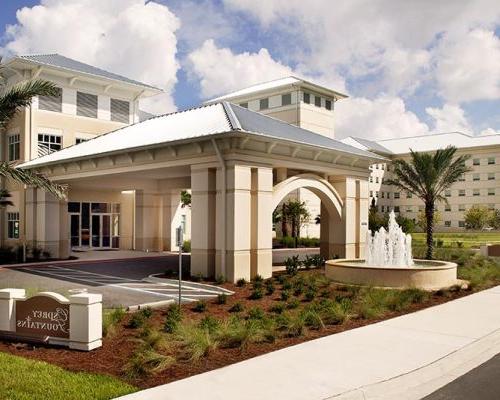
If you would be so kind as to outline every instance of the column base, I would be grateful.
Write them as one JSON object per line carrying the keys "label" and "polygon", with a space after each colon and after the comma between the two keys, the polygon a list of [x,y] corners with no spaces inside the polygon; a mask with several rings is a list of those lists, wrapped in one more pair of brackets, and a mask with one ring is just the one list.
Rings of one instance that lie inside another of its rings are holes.
{"label": "column base", "polygon": [[228,281],[234,283],[239,279],[243,278],[247,281],[251,280],[251,271],[250,267],[251,263],[250,250],[244,250],[236,251],[234,250],[226,250],[226,257],[225,274],[222,270],[222,253],[217,250],[216,257],[216,276],[223,276]]}
{"label": "column base", "polygon": [[197,249],[191,249],[191,261],[190,270],[191,276],[200,276],[208,278],[208,277],[215,278],[215,250]]}
{"label": "column base", "polygon": [[258,275],[262,276],[265,280],[272,277],[272,249],[251,249],[251,279]]}
{"label": "column base", "polygon": [[71,349],[83,351],[90,351],[94,349],[98,348],[102,346],[102,340],[99,339],[89,343],[76,342],[70,341],[69,344],[69,348]]}
{"label": "column base", "polygon": [[320,252],[321,256],[325,258],[326,260],[330,259],[339,258],[350,258],[354,259],[356,256],[357,245],[353,243],[351,244],[337,244],[324,242],[320,242]]}

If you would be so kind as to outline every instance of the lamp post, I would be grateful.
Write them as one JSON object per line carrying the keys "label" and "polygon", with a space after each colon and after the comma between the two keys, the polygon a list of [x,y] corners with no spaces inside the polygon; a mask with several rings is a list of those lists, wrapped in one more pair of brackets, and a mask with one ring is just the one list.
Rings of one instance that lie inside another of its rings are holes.
{"label": "lamp post", "polygon": [[182,296],[181,295],[181,287],[182,287],[181,283],[182,279],[182,256],[183,236],[183,232],[182,225],[177,228],[176,229],[176,242],[179,249],[179,262],[178,279],[179,277],[178,284],[178,302],[180,308]]}

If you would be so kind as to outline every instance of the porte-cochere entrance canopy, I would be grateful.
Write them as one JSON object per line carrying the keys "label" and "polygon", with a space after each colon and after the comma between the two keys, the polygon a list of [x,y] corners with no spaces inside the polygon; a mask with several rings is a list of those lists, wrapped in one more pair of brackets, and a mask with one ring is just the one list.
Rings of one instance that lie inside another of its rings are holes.
{"label": "porte-cochere entrance canopy", "polygon": [[[242,278],[249,279],[257,274],[267,277],[271,275],[272,259],[272,213],[275,207],[288,193],[299,188],[308,188],[321,199],[321,250],[324,256],[354,257],[363,255],[365,233],[368,221],[368,165],[385,160],[379,156],[232,104],[222,102],[162,116],[120,129],[23,164],[21,168],[35,169],[46,174],[54,181],[69,184],[69,193],[67,201],[58,201],[38,190],[32,189],[27,192],[27,240],[50,249],[54,256],[66,257],[70,247],[68,204],[104,203],[114,205],[119,212],[119,227],[112,233],[119,248],[143,250],[171,250],[175,245],[173,241],[175,227],[181,223],[177,216],[181,190],[191,189],[191,273],[209,276],[223,276],[232,281]],[[72,241],[83,240],[72,232]],[[104,243],[99,237],[95,242]]]}

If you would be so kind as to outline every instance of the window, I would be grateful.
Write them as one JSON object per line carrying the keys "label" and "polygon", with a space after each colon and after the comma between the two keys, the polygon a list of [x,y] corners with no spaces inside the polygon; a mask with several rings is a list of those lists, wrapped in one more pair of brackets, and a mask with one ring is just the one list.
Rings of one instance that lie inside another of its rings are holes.
{"label": "window", "polygon": [[38,98],[38,107],[40,110],[44,110],[58,112],[62,112],[62,89],[57,87],[56,92],[53,96],[49,96],[41,95]]}
{"label": "window", "polygon": [[495,157],[489,157],[488,160],[488,165],[494,165],[495,163]]}
{"label": "window", "polygon": [[291,103],[291,93],[286,94],[282,95],[282,104],[283,106],[292,104]]}
{"label": "window", "polygon": [[406,212],[412,212],[413,210],[411,205],[407,205],[409,206],[406,206]]}
{"label": "window", "polygon": [[97,118],[97,106],[98,100],[97,95],[89,94],[90,93],[77,92],[77,115],[82,116],[93,118]]}
{"label": "window", "polygon": [[125,123],[129,124],[130,116],[129,118],[130,110],[130,102],[111,98],[111,104],[110,102],[111,120],[113,121]]}
{"label": "window", "polygon": [[400,207],[398,206],[394,206],[394,211],[395,213],[399,213],[400,211]]}
{"label": "window", "polygon": [[38,134],[38,155],[39,157],[61,150],[62,146],[62,140],[61,136],[49,134]]}
{"label": "window", "polygon": [[379,183],[379,177],[376,177],[376,183]]}
{"label": "window", "polygon": [[239,105],[244,108],[247,108],[248,110],[248,102],[243,102],[245,103],[240,103]]}
{"label": "window", "polygon": [[385,164],[381,164],[381,169],[384,170],[385,170]]}
{"label": "window", "polygon": [[488,173],[488,180],[495,180],[495,173]]}
{"label": "window", "polygon": [[325,100],[325,107],[327,110],[331,110],[332,108],[332,101],[330,100]]}
{"label": "window", "polygon": [[383,185],[384,181],[384,177],[381,177],[381,182]]}
{"label": "window", "polygon": [[480,190],[478,189],[474,189],[473,192],[473,196],[480,196]]}
{"label": "window", "polygon": [[315,96],[315,106],[317,107],[321,107],[321,97],[317,96]]}
{"label": "window", "polygon": [[19,134],[15,134],[13,135],[9,135],[8,138],[8,160],[11,161],[19,160],[20,158],[20,136]]}
{"label": "window", "polygon": [[488,204],[488,210],[491,211],[495,210],[495,204]]}
{"label": "window", "polygon": [[451,190],[445,190],[445,197],[451,197]]}
{"label": "window", "polygon": [[400,193],[398,192],[394,192],[394,199],[399,199],[400,197]]}
{"label": "window", "polygon": [[495,194],[495,188],[489,188],[488,191],[488,196],[494,196]]}
{"label": "window", "polygon": [[372,183],[373,183],[373,178],[371,175],[369,178],[369,182]]}
{"label": "window", "polygon": [[373,197],[373,192],[374,191],[370,190],[370,197]]}
{"label": "window", "polygon": [[382,191],[381,194],[381,198],[384,198],[385,196],[385,192]]}
{"label": "window", "polygon": [[465,176],[463,173],[458,179],[458,181],[465,181]]}
{"label": "window", "polygon": [[9,239],[18,239],[19,237],[19,212],[8,212],[7,214],[7,218],[8,224],[7,226],[8,230],[7,235]]}
{"label": "window", "polygon": [[444,226],[447,227],[451,227],[451,221],[447,220],[449,221],[444,221]]}
{"label": "window", "polygon": [[310,104],[310,95],[309,93],[305,93],[304,91],[304,95],[303,99],[304,103]]}
{"label": "window", "polygon": [[473,174],[473,181],[479,181],[480,179],[480,174]]}
{"label": "window", "polygon": [[76,138],[76,139],[75,143],[78,144],[85,142],[89,140],[88,138]]}
{"label": "window", "polygon": [[474,159],[473,160],[473,165],[477,166],[480,165],[480,159],[476,158]]}
{"label": "window", "polygon": [[460,211],[465,211],[465,204],[459,204],[458,209]]}
{"label": "window", "polygon": [[377,164],[375,165],[376,169],[379,169],[379,164]]}
{"label": "window", "polygon": [[381,209],[382,214],[385,210],[385,208],[382,204]]}
{"label": "window", "polygon": [[379,192],[377,190],[375,193],[376,198],[380,197],[379,196]]}
{"label": "window", "polygon": [[390,192],[387,192],[387,197],[389,200],[390,196]]}
{"label": "window", "polygon": [[461,220],[462,221],[458,221],[458,226],[462,228],[465,227],[465,221]]}
{"label": "window", "polygon": [[444,210],[446,212],[450,212],[451,210],[451,205],[447,204],[446,203]]}
{"label": "window", "polygon": [[465,191],[466,190],[463,189],[459,190],[459,194],[457,194],[461,197],[465,197]]}
{"label": "window", "polygon": [[412,198],[412,193],[411,192],[407,192],[406,194],[406,198]]}
{"label": "window", "polygon": [[259,104],[259,109],[261,110],[268,109],[269,107],[269,99],[267,98],[263,98],[265,99],[260,99]]}

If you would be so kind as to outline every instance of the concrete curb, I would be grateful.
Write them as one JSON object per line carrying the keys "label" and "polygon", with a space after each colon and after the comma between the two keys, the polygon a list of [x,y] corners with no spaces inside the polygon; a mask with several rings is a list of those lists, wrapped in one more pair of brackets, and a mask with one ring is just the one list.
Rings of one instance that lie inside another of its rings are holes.
{"label": "concrete curb", "polygon": [[379,382],[326,398],[325,400],[419,400],[428,395],[489,360],[500,352],[500,329],[491,333],[429,364],[403,375],[397,376],[388,380]]}
{"label": "concrete curb", "polygon": [[[224,293],[230,295],[234,294],[234,292],[228,289],[223,288],[219,286],[200,283],[194,282],[183,281],[183,287],[194,289],[207,290],[215,290],[213,289],[219,290]],[[153,283],[165,283],[175,285],[179,284],[177,279],[159,278],[157,275],[159,274],[153,274],[143,279],[143,281]]]}

